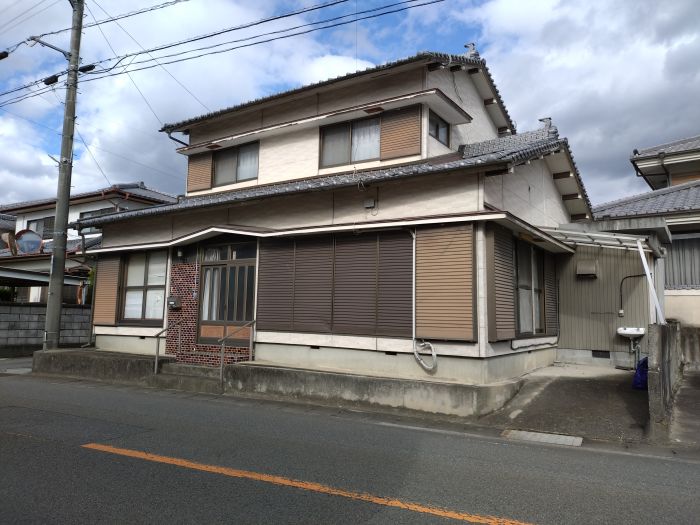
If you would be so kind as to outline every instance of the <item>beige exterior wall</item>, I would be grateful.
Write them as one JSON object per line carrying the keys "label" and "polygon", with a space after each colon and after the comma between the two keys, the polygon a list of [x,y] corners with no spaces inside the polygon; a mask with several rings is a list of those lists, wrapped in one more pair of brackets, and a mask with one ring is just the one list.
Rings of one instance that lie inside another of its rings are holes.
{"label": "beige exterior wall", "polygon": [[499,209],[507,211],[536,226],[548,226],[553,227],[569,222],[569,216],[560,194],[554,183],[551,172],[544,160],[537,160],[525,165],[516,166],[513,173],[498,176],[484,177],[484,198],[485,202]]}
{"label": "beige exterior wall", "polygon": [[[620,307],[620,282],[626,276],[643,274],[644,270],[639,254],[636,250],[622,250],[618,249],[578,246],[576,253],[572,256],[561,255],[558,264],[560,327],[559,347],[563,349],[612,351],[625,352],[629,351],[629,340],[616,334],[617,327],[646,327],[650,324],[650,298],[646,279],[640,277],[627,279],[623,286],[623,318],[617,314]],[[583,259],[598,260],[598,277],[594,279],[576,276],[576,264]],[[646,338],[642,338],[642,349],[646,344]]]}
{"label": "beige exterior wall", "polygon": [[467,144],[497,138],[498,134],[497,128],[488,114],[482,99],[469,75],[465,71],[451,72],[447,68],[428,73],[427,82],[427,88],[438,88],[468,112],[473,118],[472,123],[453,126],[450,146],[455,151],[460,144]]}
{"label": "beige exterior wall", "polygon": [[682,326],[693,326],[700,327],[700,290],[666,290],[664,295],[665,303],[665,317],[669,319],[679,320]]}
{"label": "beige exterior wall", "polygon": [[[412,217],[475,212],[481,207],[477,175],[456,172],[448,174],[437,174],[372,186],[362,190],[355,187],[323,192],[314,192],[236,204],[203,211],[185,211],[176,215],[154,218],[132,219],[126,229],[122,223],[105,224],[103,231],[103,246],[107,247],[168,241],[175,238],[213,226],[233,225],[283,229],[400,219]],[[366,209],[363,203],[370,198],[375,199],[375,209]]]}

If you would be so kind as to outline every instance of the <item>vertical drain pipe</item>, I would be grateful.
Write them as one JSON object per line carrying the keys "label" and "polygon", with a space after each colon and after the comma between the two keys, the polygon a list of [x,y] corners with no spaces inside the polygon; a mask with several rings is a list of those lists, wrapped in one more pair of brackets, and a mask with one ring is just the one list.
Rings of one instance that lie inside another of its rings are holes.
{"label": "vertical drain pipe", "polygon": [[416,233],[415,229],[409,230],[409,231],[412,237],[413,248],[412,253],[412,344],[414,356],[421,367],[428,372],[434,371],[437,364],[437,356],[433,346],[430,342],[423,341],[418,345],[422,348],[430,348],[432,358],[432,362],[429,366],[420,355],[416,346]]}

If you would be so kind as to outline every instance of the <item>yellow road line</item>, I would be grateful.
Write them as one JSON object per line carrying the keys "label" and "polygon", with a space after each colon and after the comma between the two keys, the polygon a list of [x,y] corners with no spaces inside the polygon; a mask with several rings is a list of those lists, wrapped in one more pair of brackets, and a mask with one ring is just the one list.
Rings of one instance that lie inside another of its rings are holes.
{"label": "yellow road line", "polygon": [[432,506],[383,497],[340,489],[318,483],[296,480],[279,476],[199,463],[183,459],[153,454],[141,451],[115,447],[93,443],[82,445],[83,448],[165,464],[237,478],[246,479],[305,490],[318,493],[342,497],[353,500],[366,502],[446,518],[474,523],[489,525],[528,525],[527,523],[503,518],[465,513]]}

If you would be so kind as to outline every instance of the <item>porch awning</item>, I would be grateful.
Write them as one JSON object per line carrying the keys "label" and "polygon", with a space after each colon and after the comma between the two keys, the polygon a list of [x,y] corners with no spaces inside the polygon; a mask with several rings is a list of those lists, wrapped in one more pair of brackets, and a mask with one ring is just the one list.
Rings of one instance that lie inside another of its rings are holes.
{"label": "porch awning", "polygon": [[541,229],[561,242],[573,247],[578,245],[605,248],[631,250],[638,251],[637,240],[641,241],[644,251],[649,252],[654,252],[649,245],[645,236],[624,234],[591,232],[559,229],[557,228],[543,228]]}
{"label": "porch awning", "polygon": [[[0,286],[8,286],[12,287],[21,286],[43,286],[49,284],[50,276],[48,273],[42,272],[0,267]],[[72,285],[77,286],[86,281],[87,279],[68,275],[64,275],[64,285]]]}

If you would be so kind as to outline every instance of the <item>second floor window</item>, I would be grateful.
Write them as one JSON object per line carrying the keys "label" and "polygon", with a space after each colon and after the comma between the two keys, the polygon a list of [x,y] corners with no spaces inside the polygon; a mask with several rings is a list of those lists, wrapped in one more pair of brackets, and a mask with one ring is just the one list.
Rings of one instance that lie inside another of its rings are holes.
{"label": "second floor window", "polygon": [[256,142],[232,148],[223,149],[214,153],[213,172],[213,185],[217,186],[256,179],[258,174],[259,143]]}
{"label": "second floor window", "polygon": [[380,159],[380,118],[370,118],[328,126],[321,129],[321,167],[328,167],[375,159]]}
{"label": "second floor window", "polygon": [[27,221],[27,229],[31,230],[35,232],[40,235],[44,239],[50,239],[53,237],[54,229],[54,225],[55,217],[53,216]]}
{"label": "second floor window", "polygon": [[[79,218],[82,220],[83,219],[102,216],[117,211],[117,210],[115,207],[103,208],[102,209],[80,212]],[[96,227],[90,227],[81,229],[81,233],[85,234],[89,234],[96,233],[100,232],[100,228]]]}
{"label": "second floor window", "polygon": [[429,115],[429,135],[433,137],[443,144],[449,147],[449,124],[443,119],[433,112],[431,111]]}

